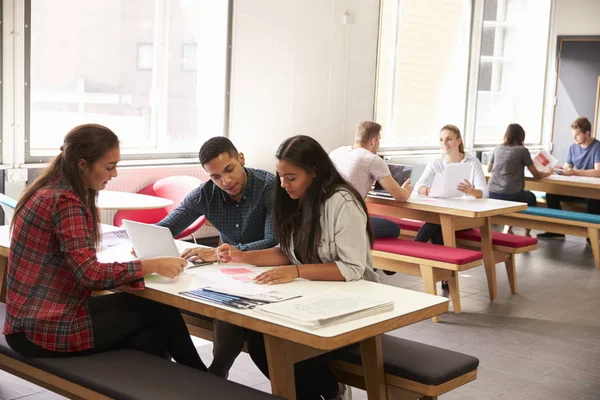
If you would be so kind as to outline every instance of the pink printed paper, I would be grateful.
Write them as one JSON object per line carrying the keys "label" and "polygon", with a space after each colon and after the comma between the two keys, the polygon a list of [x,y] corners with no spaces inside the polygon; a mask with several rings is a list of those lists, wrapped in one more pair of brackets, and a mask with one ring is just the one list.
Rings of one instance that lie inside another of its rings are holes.
{"label": "pink printed paper", "polygon": [[231,275],[251,273],[254,272],[246,268],[224,268],[220,269],[220,271],[225,274]]}

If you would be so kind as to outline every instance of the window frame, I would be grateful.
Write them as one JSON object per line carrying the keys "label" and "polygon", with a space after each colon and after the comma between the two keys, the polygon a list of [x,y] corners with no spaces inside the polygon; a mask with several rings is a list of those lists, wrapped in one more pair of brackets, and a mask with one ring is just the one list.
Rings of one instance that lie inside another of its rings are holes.
{"label": "window frame", "polygon": [[[466,78],[467,85],[465,89],[465,108],[463,118],[464,126],[461,131],[464,144],[467,148],[468,130],[467,130],[469,115],[469,90],[471,78],[471,61],[473,57],[472,53],[473,39],[473,28],[475,12],[475,2],[478,0],[471,0],[471,19],[469,29],[468,58],[466,64]],[[389,146],[381,147],[377,154],[387,155],[408,154],[435,154],[439,153],[439,144],[427,146],[408,146],[404,147],[394,146]],[[373,100],[373,113],[374,119],[377,115],[377,102],[379,85],[377,83],[380,74],[381,56],[380,48],[382,33],[382,26],[381,22],[384,10],[383,1],[379,1],[379,17],[378,36],[375,81],[375,88]],[[402,12],[402,4],[403,0],[397,0],[395,9],[396,13],[396,23],[394,27],[394,48],[396,48],[398,40],[398,20]],[[392,131],[395,125],[392,120],[390,121],[381,122],[385,131],[387,124]],[[395,71],[397,61],[397,57],[394,56],[392,71]],[[397,75],[393,73],[392,82],[394,87]],[[393,106],[390,111],[390,115],[393,115]],[[393,89],[389,96],[393,97]]]}
{"label": "window frame", "polygon": [[[23,82],[18,82],[18,77],[14,78],[17,85],[21,83],[24,90],[22,98],[24,110],[23,130],[24,142],[24,164],[41,164],[50,162],[53,156],[31,156],[30,137],[31,95],[30,91],[31,69],[31,16],[32,0],[24,0],[23,4],[24,10],[24,32],[22,36],[24,51]],[[229,136],[230,114],[231,72],[233,30],[234,0],[227,0],[227,24],[225,62],[226,67],[225,76],[224,95],[223,136]],[[133,165],[151,165],[153,160],[172,160],[177,164],[197,164],[197,150],[192,152],[178,153],[154,153],[122,154],[122,160],[133,161]],[[19,102],[19,94],[15,93],[14,99],[15,103]],[[16,50],[12,57],[18,57]],[[161,130],[158,134],[165,134]]]}
{"label": "window frame", "polygon": [[[473,0],[473,17],[471,35],[471,44],[470,69],[467,98],[467,111],[465,128],[466,138],[465,147],[469,149],[480,151],[486,151],[494,149],[495,145],[491,144],[477,144],[475,129],[476,124],[479,77],[479,67],[481,58],[482,40],[484,25],[485,0]],[[549,60],[548,54],[551,44],[551,36],[555,6],[555,0],[550,0],[550,12],[548,25],[545,67],[543,72],[544,80],[542,88],[542,97],[539,112],[541,116],[539,127],[541,134],[538,142],[525,142],[524,145],[531,150],[540,150],[545,148],[544,144],[546,140],[544,133],[545,119],[545,114],[544,110],[547,99],[547,91]],[[502,29],[502,35],[506,35],[506,30]],[[494,58],[494,56],[482,56],[485,57]],[[499,63],[504,63],[500,59]],[[492,71],[492,80],[494,79]],[[497,28],[495,33],[498,34]]]}

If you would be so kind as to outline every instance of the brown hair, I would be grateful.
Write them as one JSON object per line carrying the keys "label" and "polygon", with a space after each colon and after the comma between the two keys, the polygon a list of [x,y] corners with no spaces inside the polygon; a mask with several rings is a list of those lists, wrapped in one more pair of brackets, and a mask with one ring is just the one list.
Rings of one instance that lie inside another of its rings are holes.
{"label": "brown hair", "polygon": [[[355,201],[368,216],[366,205],[362,197],[351,184],[346,181],[339,173],[326,152],[316,140],[308,136],[298,135],[287,139],[281,143],[276,153],[277,159],[286,161],[309,173],[316,171],[314,180],[307,190],[302,200],[293,200],[280,185],[276,185],[274,207],[275,230],[279,239],[281,250],[292,260],[292,235],[298,244],[294,249],[300,256],[301,262],[306,264],[317,263],[322,263],[318,252],[322,233],[320,221],[321,206],[336,192],[341,189],[348,191],[351,195]],[[367,217],[366,226],[362,227],[369,239],[370,245],[373,246],[373,235],[370,221]],[[278,172],[275,179],[278,183],[280,177]],[[362,229],[358,225],[352,229]]]}
{"label": "brown hair", "polygon": [[525,132],[523,128],[518,124],[509,124],[505,133],[504,138],[504,145],[523,145],[525,138]]}
{"label": "brown hair", "polygon": [[459,151],[460,153],[465,154],[464,148],[464,144],[462,140],[462,136],[458,127],[457,126],[450,124],[446,124],[448,125],[443,126],[440,132],[447,130],[453,132],[456,136],[456,138],[461,140],[461,142],[459,146]]}
{"label": "brown hair", "polygon": [[370,140],[374,137],[378,136],[381,132],[382,126],[376,122],[370,121],[361,121],[357,126],[355,136],[355,141],[364,144],[368,144]]}
{"label": "brown hair", "polygon": [[573,129],[579,129],[580,132],[585,134],[586,133],[590,132],[591,134],[591,124],[588,118],[584,117],[579,117],[571,124],[570,128]]}
{"label": "brown hair", "polygon": [[99,218],[96,202],[98,191],[93,189],[85,189],[84,182],[78,164],[81,159],[85,160],[90,166],[110,151],[119,146],[118,137],[109,129],[101,125],[93,124],[84,124],[74,128],[65,136],[63,146],[61,146],[61,153],[57,155],[46,169],[24,192],[17,204],[11,226],[15,221],[17,216],[23,209],[28,200],[39,190],[44,187],[55,178],[62,177],[72,184],[75,192],[81,201],[91,212],[93,226],[92,237],[93,243],[97,247],[100,239]]}

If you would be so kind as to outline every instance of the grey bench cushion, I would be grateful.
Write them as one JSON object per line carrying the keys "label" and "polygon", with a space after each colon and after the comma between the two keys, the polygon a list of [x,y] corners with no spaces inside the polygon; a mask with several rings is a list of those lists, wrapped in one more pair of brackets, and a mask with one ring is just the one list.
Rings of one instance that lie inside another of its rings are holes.
{"label": "grey bench cushion", "polygon": [[[478,367],[479,361],[476,357],[441,348],[388,335],[382,335],[382,349],[384,360],[384,369],[385,373],[418,382],[423,384],[437,386],[474,370]],[[336,358],[348,362],[361,365],[360,348],[356,345],[338,350],[334,353]]]}
{"label": "grey bench cushion", "polygon": [[[142,399],[146,400],[159,399],[181,400],[188,399],[224,399],[264,400],[277,398],[269,394],[181,365],[136,350],[122,349],[83,357],[61,358],[30,358],[24,357],[12,350],[6,342],[4,335],[0,335],[0,353],[28,364],[87,388],[115,399]],[[5,313],[5,304],[0,303],[0,327],[4,327]]]}

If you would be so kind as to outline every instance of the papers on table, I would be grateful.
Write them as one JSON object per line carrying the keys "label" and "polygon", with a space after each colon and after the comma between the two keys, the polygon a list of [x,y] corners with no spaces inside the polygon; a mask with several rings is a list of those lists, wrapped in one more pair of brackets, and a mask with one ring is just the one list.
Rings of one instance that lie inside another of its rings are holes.
{"label": "papers on table", "polygon": [[202,288],[186,291],[179,293],[189,297],[197,298],[241,309],[253,308],[259,305],[283,301],[300,297],[299,295],[291,293],[286,293],[275,290],[270,286],[254,284],[252,281],[242,281],[236,280],[207,285]]}
{"label": "papers on table", "polygon": [[472,181],[474,163],[451,163],[446,166],[443,172],[435,175],[428,197],[446,198],[463,196],[465,194],[457,189],[459,184],[464,182],[464,180]]}
{"label": "papers on table", "polygon": [[120,230],[103,231],[101,235],[101,247],[108,247],[130,243],[129,237],[125,229],[118,229]]}
{"label": "papers on table", "polygon": [[283,320],[290,323],[313,329],[333,324],[356,319],[391,310],[394,306],[394,301],[382,301],[371,299],[334,289],[330,289],[321,293],[290,301],[265,305],[255,308],[254,312]]}
{"label": "papers on table", "polygon": [[293,293],[285,293],[273,289],[273,286],[265,285],[259,285],[252,282],[229,282],[205,287],[206,290],[227,295],[231,295],[246,299],[255,300],[267,303],[278,302],[295,298],[300,297],[300,295]]}
{"label": "papers on table", "polygon": [[537,170],[544,172],[547,172],[557,165],[558,160],[545,150],[541,150],[533,159],[533,162]]}

